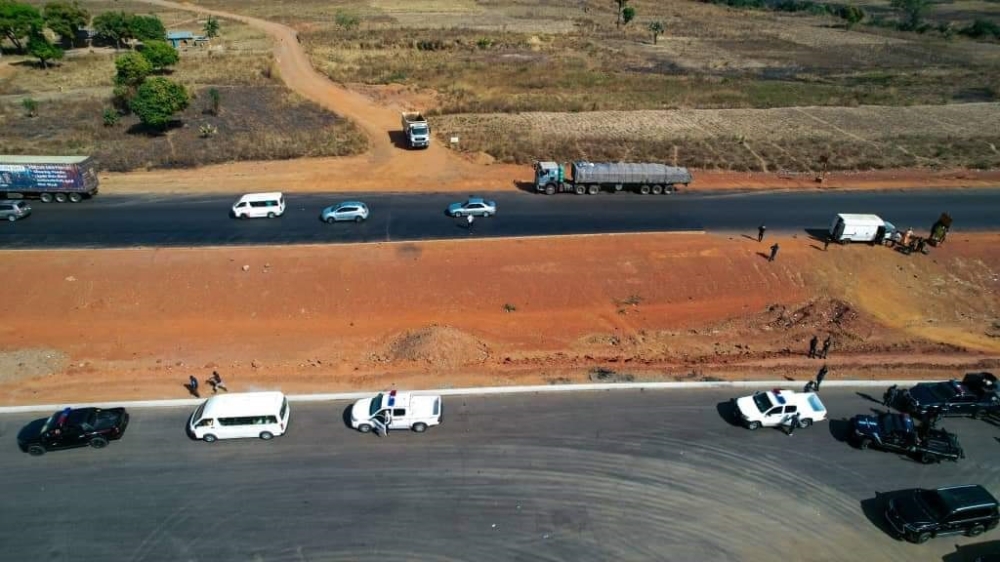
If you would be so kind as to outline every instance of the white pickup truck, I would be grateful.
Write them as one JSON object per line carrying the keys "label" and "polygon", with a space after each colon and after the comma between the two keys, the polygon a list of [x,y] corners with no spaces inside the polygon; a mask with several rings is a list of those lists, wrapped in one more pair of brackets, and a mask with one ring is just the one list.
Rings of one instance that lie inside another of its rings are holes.
{"label": "white pickup truck", "polygon": [[388,430],[409,429],[419,433],[426,431],[428,427],[439,425],[442,417],[442,400],[440,396],[432,395],[416,395],[406,392],[399,392],[393,390],[387,393],[381,393],[373,397],[359,400],[353,405],[351,412],[351,426],[363,433],[374,431],[384,435]]}
{"label": "white pickup truck", "polygon": [[825,420],[828,412],[816,393],[774,389],[766,392],[757,392],[750,396],[745,396],[734,401],[741,423],[749,429],[756,430],[763,426],[772,427],[779,426],[798,413],[798,426],[803,428],[808,427],[815,422]]}

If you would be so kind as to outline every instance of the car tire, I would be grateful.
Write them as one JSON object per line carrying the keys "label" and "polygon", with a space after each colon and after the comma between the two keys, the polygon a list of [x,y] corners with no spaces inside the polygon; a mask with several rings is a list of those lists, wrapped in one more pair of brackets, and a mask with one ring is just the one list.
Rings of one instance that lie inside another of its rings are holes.
{"label": "car tire", "polygon": [[554,195],[556,192],[556,187],[552,185],[547,185],[545,189],[545,193],[548,195]]}
{"label": "car tire", "polygon": [[922,453],[919,457],[920,464],[933,464],[936,460],[934,456],[930,454],[926,453]]}
{"label": "car tire", "polygon": [[48,203],[52,202],[53,198],[52,194],[50,193],[42,193],[40,196],[40,200],[44,203]]}
{"label": "car tire", "polygon": [[248,218],[248,216],[247,214],[243,214],[241,215],[237,215],[237,218],[244,220]]}
{"label": "car tire", "polygon": [[373,427],[369,424],[362,424],[357,427],[359,432],[364,433],[369,433],[372,431]]}
{"label": "car tire", "polygon": [[807,428],[811,426],[813,424],[813,420],[808,418],[804,418],[799,420],[798,425],[799,428]]}
{"label": "car tire", "polygon": [[918,534],[913,537],[913,542],[920,544],[926,543],[931,537],[931,533],[927,532],[923,532]]}
{"label": "car tire", "polygon": [[32,456],[43,456],[46,452],[45,448],[40,445],[30,445],[27,450],[28,454]]}
{"label": "car tire", "polygon": [[859,443],[859,449],[864,450],[865,450],[869,449],[872,443],[872,440],[868,438],[863,438]]}
{"label": "car tire", "polygon": [[336,221],[334,217],[330,216],[325,219],[325,222],[328,224],[334,224]]}
{"label": "car tire", "polygon": [[18,218],[14,215],[9,215],[6,219],[10,222],[15,222],[17,219]]}
{"label": "car tire", "polygon": [[207,443],[213,443],[217,441],[217,437],[213,434],[208,433],[210,434],[205,434],[202,439]]}
{"label": "car tire", "polygon": [[360,216],[356,216],[354,220],[354,222],[359,223],[363,221],[364,219],[364,218]]}
{"label": "car tire", "polygon": [[976,525],[968,530],[965,534],[970,537],[975,537],[981,535],[986,529],[981,525]]}
{"label": "car tire", "polygon": [[487,219],[491,217],[492,216],[490,213],[486,212],[484,212],[482,216],[482,218]]}
{"label": "car tire", "polygon": [[461,218],[462,214],[462,213],[458,211],[454,211],[451,216],[454,218]]}
{"label": "car tire", "polygon": [[981,409],[974,411],[972,417],[977,420],[981,420],[985,418],[986,414],[985,410]]}
{"label": "car tire", "polygon": [[259,438],[262,440],[269,440],[273,439],[274,435],[270,432],[268,431],[264,431],[260,433]]}
{"label": "car tire", "polygon": [[413,431],[418,433],[422,433],[426,431],[428,426],[424,423],[420,422],[413,424],[412,429]]}
{"label": "car tire", "polygon": [[761,423],[757,421],[752,421],[747,424],[747,428],[750,430],[755,430],[760,429],[761,425]]}
{"label": "car tire", "polygon": [[99,449],[105,448],[108,444],[108,440],[102,437],[93,437],[89,442],[89,444],[92,448]]}
{"label": "car tire", "polygon": [[68,197],[69,197],[69,201],[73,203],[79,203],[82,199],[82,195],[78,193],[70,193]]}
{"label": "car tire", "polygon": [[267,215],[268,220],[269,219],[272,219],[276,217],[275,213],[271,212],[270,211]]}

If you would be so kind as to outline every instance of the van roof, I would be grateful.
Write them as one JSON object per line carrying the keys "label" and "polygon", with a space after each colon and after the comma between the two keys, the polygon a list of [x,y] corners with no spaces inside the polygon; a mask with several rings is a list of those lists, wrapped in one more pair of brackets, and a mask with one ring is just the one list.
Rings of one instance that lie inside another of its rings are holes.
{"label": "van roof", "polygon": [[870,222],[881,223],[885,222],[879,216],[872,214],[848,214],[842,213],[837,215],[846,221],[865,222]]}
{"label": "van roof", "polygon": [[274,199],[283,197],[283,192],[262,192],[260,193],[249,193],[241,196],[240,200],[247,199]]}
{"label": "van roof", "polygon": [[211,397],[205,402],[202,414],[203,418],[213,418],[244,414],[249,410],[255,410],[261,413],[278,411],[285,397],[283,393],[275,391],[273,392],[257,392],[224,394]]}

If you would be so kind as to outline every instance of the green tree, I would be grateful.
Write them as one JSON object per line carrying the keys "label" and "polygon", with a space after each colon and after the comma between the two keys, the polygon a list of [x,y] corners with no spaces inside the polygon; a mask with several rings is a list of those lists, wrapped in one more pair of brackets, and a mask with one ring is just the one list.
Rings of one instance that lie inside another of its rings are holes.
{"label": "green tree", "polygon": [[54,60],[61,59],[65,52],[60,48],[52,44],[40,31],[32,34],[28,39],[27,48],[29,54],[39,59],[40,64],[43,68],[47,68],[49,60]]}
{"label": "green tree", "polygon": [[211,38],[218,37],[220,30],[220,25],[218,19],[211,15],[210,14],[203,27],[203,31],[206,37]]}
{"label": "green tree", "polygon": [[654,45],[657,44],[658,37],[664,33],[665,29],[663,24],[660,20],[649,23],[648,28],[652,35],[653,39]]}
{"label": "green tree", "polygon": [[85,27],[90,19],[90,14],[75,1],[71,3],[59,1],[46,4],[43,10],[43,18],[46,26],[59,36],[64,43],[72,44],[76,37],[79,30]]}
{"label": "green tree", "polygon": [[153,67],[149,60],[140,53],[129,52],[118,56],[115,60],[115,65],[116,71],[115,84],[136,88],[153,72]]}
{"label": "green tree", "polygon": [[129,24],[129,17],[123,12],[105,12],[94,17],[92,24],[97,36],[103,40],[113,42],[117,48],[121,48],[122,44],[133,37]]}
{"label": "green tree", "polygon": [[16,49],[21,52],[25,52],[25,39],[35,33],[40,32],[44,25],[44,20],[36,8],[28,4],[19,3],[13,0],[0,0],[0,34],[10,40]]}
{"label": "green tree", "polygon": [[166,30],[161,20],[155,15],[146,16],[136,15],[131,15],[127,17],[127,26],[133,38],[143,42],[150,41],[162,41],[166,39]]}
{"label": "green tree", "polygon": [[927,11],[930,6],[930,0],[890,0],[890,5],[894,8],[902,12],[905,18],[904,23],[904,29],[915,30],[920,26]]}
{"label": "green tree", "polygon": [[866,16],[866,14],[863,9],[856,5],[852,4],[845,5],[839,10],[838,15],[840,17],[846,22],[846,28],[849,30],[855,25],[861,22]]}
{"label": "green tree", "polygon": [[623,23],[623,14],[624,10],[627,6],[629,0],[614,0],[617,7],[616,14],[616,27],[620,28]]}
{"label": "green tree", "polygon": [[144,125],[159,130],[164,130],[171,122],[175,113],[186,108],[189,102],[189,96],[183,85],[171,81],[163,77],[152,77],[143,82],[130,102],[130,107]]}
{"label": "green tree", "polygon": [[622,25],[626,25],[633,21],[636,15],[636,9],[630,6],[626,6],[622,11]]}
{"label": "green tree", "polygon": [[144,42],[143,48],[139,52],[150,64],[153,70],[158,71],[162,70],[177,63],[179,59],[179,54],[171,45],[164,41],[151,41]]}

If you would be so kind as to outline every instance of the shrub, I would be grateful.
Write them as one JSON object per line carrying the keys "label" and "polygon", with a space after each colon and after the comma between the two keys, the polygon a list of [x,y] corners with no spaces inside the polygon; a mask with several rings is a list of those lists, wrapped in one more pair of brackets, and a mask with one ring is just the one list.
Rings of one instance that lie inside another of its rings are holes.
{"label": "shrub", "polygon": [[146,59],[154,70],[161,70],[178,62],[179,58],[179,54],[175,48],[165,41],[159,40],[150,40],[145,42],[140,52],[141,56]]}
{"label": "shrub", "polygon": [[348,12],[338,10],[335,15],[335,22],[337,26],[343,30],[351,30],[357,28],[360,24],[360,19],[358,16]]}
{"label": "shrub", "polygon": [[214,115],[218,115],[220,113],[221,97],[219,91],[215,88],[209,88],[208,93],[210,106],[209,108],[209,112]]}
{"label": "shrub", "polygon": [[1000,25],[993,21],[982,19],[976,19],[973,23],[959,30],[958,33],[965,36],[978,39],[991,37],[996,39],[1000,39]]}
{"label": "shrub", "polygon": [[22,99],[21,105],[25,110],[28,117],[33,117],[37,116],[38,102],[31,97]]}
{"label": "shrub", "polygon": [[102,113],[102,117],[103,123],[105,127],[112,127],[118,124],[120,118],[120,114],[117,109],[111,108],[105,108]]}

